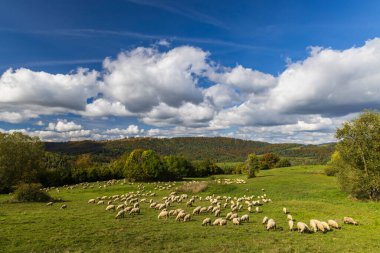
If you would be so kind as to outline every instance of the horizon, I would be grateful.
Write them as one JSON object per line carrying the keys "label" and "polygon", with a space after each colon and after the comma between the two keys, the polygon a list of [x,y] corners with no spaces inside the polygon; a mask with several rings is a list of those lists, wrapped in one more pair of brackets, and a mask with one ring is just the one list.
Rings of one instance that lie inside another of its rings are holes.
{"label": "horizon", "polygon": [[376,1],[347,1],[343,2],[319,1],[315,3],[300,1],[226,1],[117,0],[110,3],[104,0],[32,1],[6,0],[2,2],[0,24],[0,132],[9,133],[17,131],[39,137],[42,141],[61,142],[83,140],[111,140],[135,137],[170,138],[183,137],[223,137],[272,143],[322,144],[335,143],[335,131],[342,123],[355,118],[365,109],[380,110],[380,53],[379,18],[380,4]]}

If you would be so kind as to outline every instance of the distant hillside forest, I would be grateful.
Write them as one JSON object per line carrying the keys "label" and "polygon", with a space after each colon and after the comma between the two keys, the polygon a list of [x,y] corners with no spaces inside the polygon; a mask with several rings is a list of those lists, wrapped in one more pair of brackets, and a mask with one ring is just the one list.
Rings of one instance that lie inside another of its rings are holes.
{"label": "distant hillside forest", "polygon": [[247,159],[248,154],[255,153],[259,155],[267,153],[274,153],[282,157],[286,157],[291,161],[292,165],[305,164],[323,164],[327,162],[335,148],[335,143],[318,145],[286,144],[274,144],[263,142],[245,140],[221,137],[181,137],[179,138],[130,138],[118,140],[100,141],[83,141],[61,142],[46,142],[45,147],[46,151],[54,152],[71,156],[77,156],[83,154],[91,154],[94,162],[107,163],[116,159],[126,152],[131,152],[135,149],[150,149],[156,151],[160,156],[171,155],[175,155],[182,156],[191,161],[208,159],[214,162],[241,162]]}

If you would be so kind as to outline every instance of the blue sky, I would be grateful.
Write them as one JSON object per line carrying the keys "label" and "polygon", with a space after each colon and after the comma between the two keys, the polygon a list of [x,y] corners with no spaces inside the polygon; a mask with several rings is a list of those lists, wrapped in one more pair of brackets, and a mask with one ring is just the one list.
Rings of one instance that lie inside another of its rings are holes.
{"label": "blue sky", "polygon": [[121,0],[110,1],[90,0],[67,0],[41,1],[2,0],[0,4],[0,131],[7,132],[17,130],[48,140],[107,139],[134,136],[226,136],[275,142],[323,143],[334,140],[334,131],[343,121],[354,118],[364,108],[378,109],[380,101],[380,79],[378,75],[380,43],[378,39],[380,27],[380,4],[376,1],[183,1]]}

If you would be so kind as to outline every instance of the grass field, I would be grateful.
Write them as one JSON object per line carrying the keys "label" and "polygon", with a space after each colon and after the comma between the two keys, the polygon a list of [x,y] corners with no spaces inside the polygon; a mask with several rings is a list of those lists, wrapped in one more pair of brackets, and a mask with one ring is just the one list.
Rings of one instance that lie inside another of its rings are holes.
{"label": "grass field", "polygon": [[[82,189],[51,191],[52,196],[63,198],[68,206],[64,211],[60,209],[61,202],[49,207],[42,203],[8,203],[10,195],[0,195],[0,252],[380,252],[380,203],[354,201],[338,190],[334,177],[328,177],[323,174],[323,166],[300,166],[260,172],[257,178],[248,180],[246,184],[219,185],[211,182],[206,191],[196,194],[201,196],[216,195],[237,197],[262,194],[262,187],[272,202],[261,207],[263,213],[250,213],[250,222],[239,226],[233,226],[231,221],[225,226],[202,227],[201,222],[206,217],[214,217],[209,214],[194,216],[191,222],[175,222],[173,218],[166,220],[157,220],[158,210],[148,209],[148,203],[141,203],[141,214],[118,220],[114,218],[115,212],[105,212],[105,205],[99,206],[86,203],[91,198],[106,195],[122,194],[132,191],[137,191],[137,185],[116,185],[105,188]],[[359,226],[342,225],[342,229],[326,233],[302,234],[288,230],[286,217],[282,212],[282,207],[287,207],[295,219],[307,223],[313,218],[321,220],[335,219],[341,222],[343,216],[351,216],[360,222]],[[265,215],[272,218],[279,224],[276,231],[266,231],[260,222]],[[170,193],[172,190],[156,191],[157,195],[154,199],[159,200]],[[186,208],[184,203],[174,205],[173,208],[181,207],[191,212],[192,208]],[[222,178],[245,178],[241,175],[227,176],[223,174]],[[209,206],[208,202],[196,201],[194,205]],[[147,190],[153,190],[153,185],[145,184]],[[222,209],[222,216],[224,216],[230,209]],[[239,215],[247,213],[246,208]]]}

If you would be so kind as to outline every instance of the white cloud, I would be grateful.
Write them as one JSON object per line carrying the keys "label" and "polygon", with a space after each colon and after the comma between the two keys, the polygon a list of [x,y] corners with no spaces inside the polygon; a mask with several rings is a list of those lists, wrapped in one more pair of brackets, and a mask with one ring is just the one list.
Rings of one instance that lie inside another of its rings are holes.
{"label": "white cloud", "polygon": [[106,59],[103,64],[106,71],[104,78],[104,84],[102,90],[106,97],[123,103],[130,112],[145,112],[149,111],[155,106],[162,102],[172,106],[178,106],[185,102],[189,102],[198,103],[202,101],[202,95],[201,91],[197,86],[197,76],[200,76],[209,66],[206,62],[207,53],[197,48],[186,46],[175,48],[165,53],[161,53],[154,49],[150,48],[137,48],[131,51],[120,53],[116,60]]}
{"label": "white cloud", "polygon": [[83,129],[82,128],[82,126],[72,121],[62,120],[59,119],[56,123],[53,122],[49,123],[46,129],[51,131],[66,132],[74,131]]}
{"label": "white cloud", "polygon": [[105,132],[106,134],[117,135],[125,136],[132,135],[136,135],[144,132],[144,130],[139,128],[137,125],[129,125],[128,128],[124,129],[115,128],[106,130]]}
{"label": "white cloud", "polygon": [[91,104],[87,104],[86,107],[85,111],[81,113],[83,116],[92,117],[115,116],[132,116],[133,114],[127,110],[125,106],[121,103],[117,101],[112,102],[102,98],[101,98],[94,100]]}

